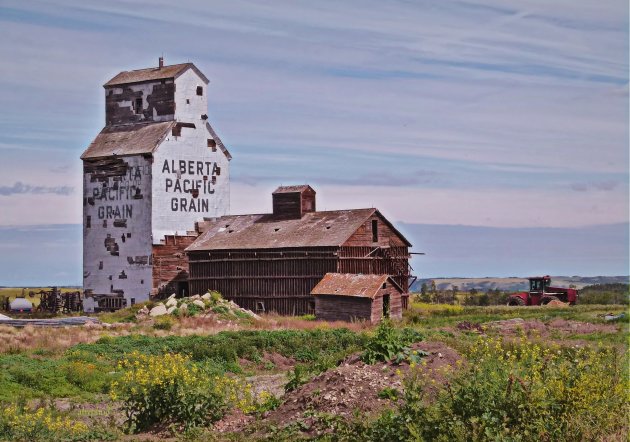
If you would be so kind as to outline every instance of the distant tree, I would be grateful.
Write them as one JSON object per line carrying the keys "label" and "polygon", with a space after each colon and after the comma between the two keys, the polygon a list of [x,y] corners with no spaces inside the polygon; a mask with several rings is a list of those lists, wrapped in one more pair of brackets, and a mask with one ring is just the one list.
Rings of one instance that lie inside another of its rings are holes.
{"label": "distant tree", "polygon": [[477,295],[478,292],[476,288],[473,287],[469,289],[469,291],[470,295],[474,296]]}
{"label": "distant tree", "polygon": [[477,304],[480,306],[486,306],[490,305],[490,297],[489,293],[483,293],[477,297]]}
{"label": "distant tree", "polygon": [[422,295],[426,295],[428,292],[428,287],[426,283],[427,282],[423,282],[421,286],[421,293]]}

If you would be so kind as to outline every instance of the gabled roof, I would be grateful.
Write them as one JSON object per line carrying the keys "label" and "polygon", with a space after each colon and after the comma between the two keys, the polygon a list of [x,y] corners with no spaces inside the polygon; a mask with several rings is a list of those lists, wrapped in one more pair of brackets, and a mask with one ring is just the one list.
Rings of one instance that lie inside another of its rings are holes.
{"label": "gabled roof", "polygon": [[402,290],[396,282],[389,276],[385,274],[356,274],[334,273],[327,273],[319,283],[311,290],[311,295],[331,295],[361,297],[374,298],[384,283],[388,282],[394,286],[402,294]]}
{"label": "gabled roof", "polygon": [[81,159],[97,158],[115,155],[121,156],[142,154],[154,152],[157,147],[160,143],[168,134],[176,123],[175,121],[165,121],[167,122],[145,123],[141,123],[124,125],[106,126],[99,134],[81,156]]}
{"label": "gabled roof", "polygon": [[312,187],[308,185],[295,185],[291,186],[280,186],[272,193],[274,194],[289,193],[301,193],[305,191],[309,190],[314,193],[315,193],[314,189],[310,188]]}
{"label": "gabled roof", "polygon": [[373,214],[378,211],[372,208],[346,210],[308,212],[298,219],[279,219],[272,214],[238,215],[226,216],[212,220],[206,220],[200,224],[200,230],[204,232],[186,251],[286,248],[315,247],[334,247],[341,246]]}
{"label": "gabled roof", "polygon": [[122,71],[102,86],[107,87],[132,83],[137,83],[167,79],[174,79],[178,77],[189,69],[193,69],[202,79],[207,84],[209,81],[201,71],[192,63],[185,63],[181,64],[178,64],[160,67],[155,67],[129,71]]}

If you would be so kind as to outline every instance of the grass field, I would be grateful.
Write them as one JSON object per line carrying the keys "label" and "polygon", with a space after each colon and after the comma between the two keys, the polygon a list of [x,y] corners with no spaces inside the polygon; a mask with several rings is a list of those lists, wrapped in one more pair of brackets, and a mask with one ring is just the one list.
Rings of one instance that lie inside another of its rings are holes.
{"label": "grass field", "polygon": [[[414,303],[393,330],[375,338],[375,328],[365,323],[327,323],[305,318],[289,318],[266,314],[261,320],[181,317],[165,330],[152,321],[137,323],[132,309],[105,316],[116,325],[109,328],[36,329],[0,327],[0,440],[43,440],[62,439],[83,440],[124,439],[125,400],[113,394],[128,394],[136,384],[126,384],[127,391],[115,386],[130,376],[124,361],[137,361],[140,354],[148,364],[168,364],[160,358],[181,354],[184,362],[174,368],[183,374],[175,379],[194,379],[178,387],[188,391],[195,379],[202,379],[201,386],[233,379],[264,385],[271,379],[280,384],[269,387],[274,399],[251,399],[245,410],[247,426],[231,427],[220,435],[214,432],[210,421],[202,425],[161,427],[143,435],[144,440],[185,437],[191,440],[389,440],[381,431],[408,431],[408,427],[400,421],[386,423],[387,416],[374,416],[361,423],[328,415],[315,407],[305,415],[300,428],[268,421],[272,409],[292,406],[283,402],[285,383],[300,394],[300,386],[321,381],[321,372],[333,379],[339,363],[352,354],[361,354],[368,347],[377,353],[388,352],[403,329],[416,330],[412,337],[452,349],[474,364],[453,365],[453,375],[436,377],[439,391],[449,385],[459,385],[457,394],[482,396],[465,400],[489,401],[473,420],[499,412],[491,406],[504,396],[490,397],[495,387],[511,390],[503,384],[516,376],[540,395],[540,409],[556,405],[554,388],[580,400],[592,413],[593,424],[612,440],[626,440],[627,422],[606,420],[607,413],[623,413],[613,393],[627,397],[627,319],[613,324],[604,320],[603,314],[624,312],[623,306],[579,306],[568,308],[528,307],[468,307]],[[393,352],[404,356],[401,386],[382,395],[394,398],[392,419],[409,419],[409,403],[418,405],[410,394],[420,385],[404,345]],[[464,440],[472,436],[456,403],[437,395],[425,411],[427,419],[440,408],[456,422]],[[527,375],[537,365],[540,351],[553,351],[558,375],[549,375],[543,384]],[[564,427],[549,427],[546,431],[587,436],[586,429],[567,417]],[[496,371],[498,378],[479,377],[484,389],[471,389],[458,374],[471,378],[484,375],[473,367]],[[485,351],[502,364],[486,367],[475,351],[482,342],[496,342]],[[607,389],[599,401],[589,389],[573,391],[570,383],[580,380]],[[620,381],[607,383],[591,376],[590,366],[605,364],[610,375]],[[154,388],[164,398],[163,380],[144,376],[136,388]],[[492,431],[504,431],[488,422],[484,427],[493,436],[476,435],[472,440],[509,440]],[[11,423],[16,416],[38,422],[37,433]],[[78,429],[72,435],[45,423],[45,416],[66,422],[66,427]],[[363,366],[356,359],[343,369],[362,374]],[[398,377],[399,367],[385,364],[382,371]],[[218,417],[218,426],[231,416],[227,402],[222,403],[226,418]],[[521,440],[536,440],[543,434],[527,427],[533,433]],[[587,368],[576,371],[571,366],[584,358]],[[528,402],[535,399],[516,396],[509,400]],[[502,358],[511,353],[523,355],[516,359]],[[305,430],[306,422],[319,430]],[[548,440],[568,440],[554,436]],[[339,438],[329,437],[332,430]],[[521,428],[515,420],[512,428]]]}

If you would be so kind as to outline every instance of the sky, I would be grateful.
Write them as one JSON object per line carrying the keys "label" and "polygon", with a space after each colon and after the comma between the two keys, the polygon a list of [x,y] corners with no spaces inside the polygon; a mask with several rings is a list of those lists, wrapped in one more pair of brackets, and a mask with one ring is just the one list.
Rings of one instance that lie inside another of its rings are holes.
{"label": "sky", "polygon": [[[41,255],[37,278],[80,284],[81,239],[75,227],[81,223],[81,153],[104,125],[104,92],[101,85],[120,71],[156,66],[159,55],[169,64],[193,61],[209,79],[209,119],[231,153],[231,212],[236,214],[271,211],[271,191],[280,184],[310,183],[317,191],[319,210],[376,206],[405,232],[417,250],[428,254],[413,261],[421,276],[521,276],[544,261],[547,274],[628,274],[628,1],[569,0],[387,1],[182,1],[0,0],[0,252],[5,255],[0,280],[26,284],[36,277],[14,278],[36,253]],[[520,261],[474,258],[479,233],[505,256],[518,254]],[[66,232],[54,237],[60,248],[43,260],[41,232]],[[540,254],[522,246],[523,238],[552,245],[545,238],[558,238],[542,260]],[[578,257],[570,267],[557,257],[560,249]],[[471,259],[440,259],[451,250]],[[12,258],[16,245],[24,259]]]}

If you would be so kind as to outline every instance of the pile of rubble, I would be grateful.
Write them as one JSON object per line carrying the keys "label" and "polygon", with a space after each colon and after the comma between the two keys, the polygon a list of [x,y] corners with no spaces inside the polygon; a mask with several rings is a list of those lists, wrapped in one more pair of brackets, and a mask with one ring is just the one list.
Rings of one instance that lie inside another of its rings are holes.
{"label": "pile of rubble", "polygon": [[239,307],[235,302],[222,299],[218,293],[207,293],[203,295],[195,295],[190,297],[178,298],[173,294],[164,301],[156,303],[150,310],[146,305],[137,312],[136,318],[140,320],[167,315],[180,316],[193,316],[199,314],[207,315],[210,314],[230,314],[235,316],[248,317],[258,320],[260,317],[252,311]]}

